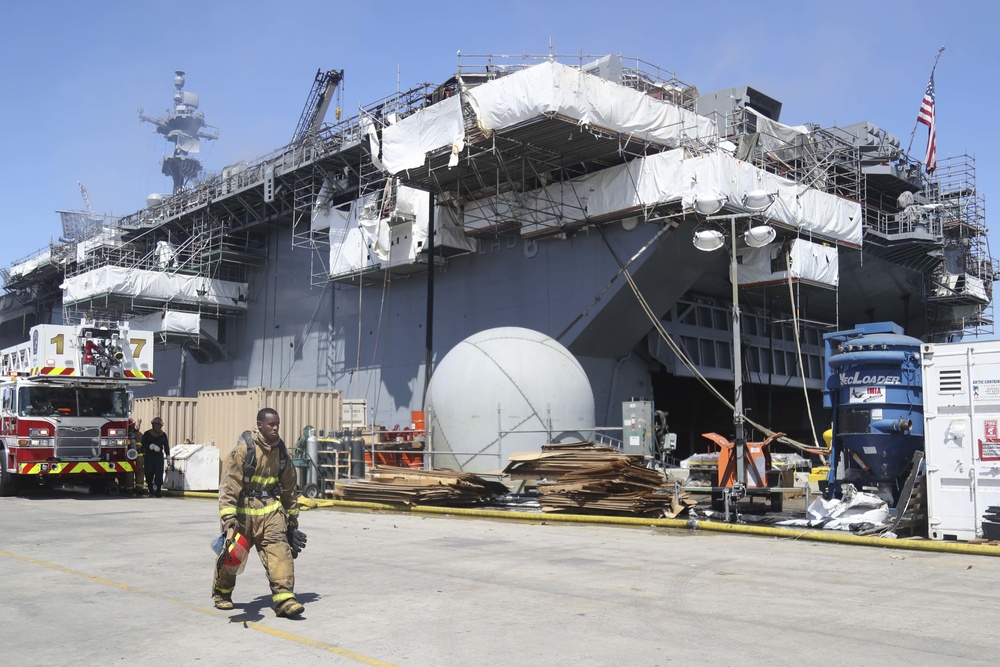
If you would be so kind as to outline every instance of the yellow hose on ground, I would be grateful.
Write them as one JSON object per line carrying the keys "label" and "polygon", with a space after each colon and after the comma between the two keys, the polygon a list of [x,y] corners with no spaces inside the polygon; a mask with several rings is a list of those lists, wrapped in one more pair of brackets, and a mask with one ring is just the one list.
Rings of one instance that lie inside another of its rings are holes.
{"label": "yellow hose on ground", "polygon": [[[308,498],[300,497],[298,502],[302,509],[359,509],[426,514],[449,515],[522,521],[673,528],[740,534],[894,549],[1000,557],[1000,546],[960,542],[880,538],[806,528],[802,529],[727,523],[701,520],[669,519],[596,515],[582,515],[425,506],[410,506],[381,503]],[[219,494],[206,492],[171,492],[170,495],[217,499]]]}

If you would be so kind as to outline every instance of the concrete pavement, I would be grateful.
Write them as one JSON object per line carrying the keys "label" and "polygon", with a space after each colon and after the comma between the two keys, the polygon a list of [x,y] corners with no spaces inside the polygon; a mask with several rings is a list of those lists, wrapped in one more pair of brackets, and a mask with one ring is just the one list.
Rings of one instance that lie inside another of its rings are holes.
{"label": "concrete pavement", "polygon": [[830,661],[860,665],[993,665],[1000,640],[1000,559],[973,555],[913,552],[682,530],[528,522],[321,509],[304,512],[300,523],[310,542],[296,563],[297,594],[307,608],[301,620],[274,618],[262,566],[253,558],[234,592],[235,611],[214,610],[209,595],[213,555],[208,544],[218,534],[217,504],[207,499],[102,497],[50,492],[0,499],[0,566],[8,585],[0,609],[0,656],[11,665],[239,665],[273,661],[293,665],[639,665],[798,665]]}

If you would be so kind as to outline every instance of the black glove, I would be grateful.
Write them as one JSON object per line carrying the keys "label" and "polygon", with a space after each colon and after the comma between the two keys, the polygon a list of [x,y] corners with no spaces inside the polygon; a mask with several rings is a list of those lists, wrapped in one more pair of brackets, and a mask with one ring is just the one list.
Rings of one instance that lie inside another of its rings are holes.
{"label": "black glove", "polygon": [[305,533],[294,527],[290,526],[287,533],[288,542],[292,553],[293,559],[297,558],[298,554],[305,548],[307,541],[307,537]]}

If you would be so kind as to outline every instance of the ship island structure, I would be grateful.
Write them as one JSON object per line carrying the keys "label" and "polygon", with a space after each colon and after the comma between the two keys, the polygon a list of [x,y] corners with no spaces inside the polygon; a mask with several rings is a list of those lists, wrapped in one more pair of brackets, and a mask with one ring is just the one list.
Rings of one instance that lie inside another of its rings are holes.
{"label": "ship island structure", "polygon": [[[35,323],[74,323],[87,318],[122,320],[157,333],[157,384],[147,394],[184,397],[208,390],[249,387],[340,390],[345,398],[366,400],[372,424],[406,424],[423,405],[430,374],[443,356],[468,337],[497,327],[521,327],[557,340],[580,362],[594,394],[594,427],[621,427],[621,402],[643,396],[668,414],[680,457],[712,447],[700,434],[732,422],[732,411],[701,382],[732,393],[734,347],[741,361],[747,415],[809,443],[828,425],[809,422],[808,413],[822,413],[824,333],[868,322],[894,322],[923,342],[951,341],[993,331],[992,290],[998,269],[987,244],[984,200],[975,187],[975,160],[967,154],[939,159],[933,173],[902,149],[898,137],[868,120],[835,127],[782,123],[782,102],[744,84],[705,94],[654,64],[624,56],[459,56],[456,72],[441,83],[396,92],[330,124],[324,119],[344,72],[320,70],[291,142],[268,155],[206,174],[198,158],[200,140],[218,139],[177,72],[173,108],[162,118],[143,117],[174,146],[162,169],[173,182],[173,194],[149,197],[146,208],[116,219],[87,212],[63,212],[64,238],[3,271],[0,344],[20,343]],[[740,336],[733,337],[733,295],[738,291]]]}

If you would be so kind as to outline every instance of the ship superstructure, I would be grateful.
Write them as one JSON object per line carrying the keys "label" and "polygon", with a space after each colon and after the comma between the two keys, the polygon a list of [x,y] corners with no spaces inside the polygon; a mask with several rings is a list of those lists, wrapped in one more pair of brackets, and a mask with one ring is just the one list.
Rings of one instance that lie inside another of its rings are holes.
{"label": "ship superstructure", "polygon": [[[703,94],[673,74],[635,58],[461,56],[456,74],[440,84],[419,86],[367,105],[355,117],[300,133],[291,144],[250,163],[231,165],[116,223],[114,243],[65,244],[14,266],[4,278],[9,300],[49,293],[49,305],[37,300],[0,322],[0,334],[27,321],[75,321],[89,315],[126,319],[159,332],[158,393],[192,395],[199,390],[257,386],[343,390],[348,398],[366,398],[375,424],[409,423],[410,411],[421,407],[428,369],[460,340],[485,329],[510,325],[533,329],[557,339],[581,361],[595,390],[598,427],[618,421],[622,399],[646,395],[671,411],[671,428],[692,448],[706,422],[731,418],[691,377],[732,382],[728,253],[702,253],[691,242],[698,232],[739,233],[738,276],[750,416],[762,422],[781,420],[782,431],[816,431],[803,417],[803,384],[818,407],[823,380],[822,334],[856,322],[896,321],[909,335],[932,342],[992,331],[992,287],[997,268],[986,244],[984,204],[975,187],[975,162],[967,155],[941,160],[933,179],[900,148],[898,138],[870,122],[831,128],[781,123],[781,103],[750,86]],[[778,234],[760,245],[743,241],[746,228],[767,225]],[[767,194],[767,210],[750,209],[746,197]],[[707,215],[699,204],[721,200],[721,210]]]}

